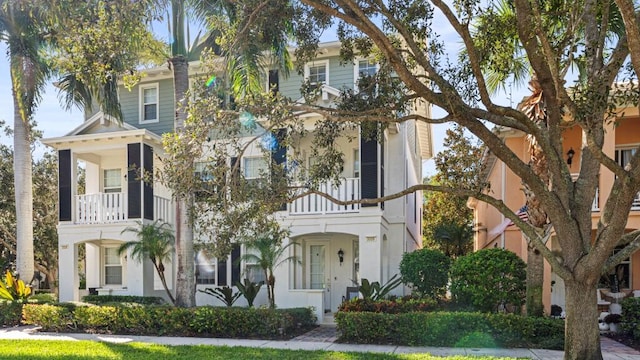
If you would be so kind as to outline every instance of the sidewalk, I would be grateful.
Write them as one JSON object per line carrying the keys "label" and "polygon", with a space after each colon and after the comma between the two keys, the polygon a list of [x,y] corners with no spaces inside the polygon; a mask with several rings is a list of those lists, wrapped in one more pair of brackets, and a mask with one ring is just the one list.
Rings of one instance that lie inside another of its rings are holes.
{"label": "sidewalk", "polygon": [[[23,326],[12,328],[0,328],[0,339],[55,340],[66,340],[70,341],[85,340],[119,343],[138,342],[173,346],[178,345],[236,346],[262,348],[301,350],[317,350],[351,352],[370,352],[395,354],[426,353],[437,356],[466,355],[523,358],[551,360],[563,360],[563,351],[537,349],[500,349],[466,348],[424,347],[410,347],[406,346],[346,344],[334,343],[331,334],[335,334],[335,330],[322,326],[309,333],[287,341],[253,340],[212,338],[139,336],[127,335],[110,335],[75,333],[49,333],[37,332],[38,327],[28,326]],[[640,359],[640,352],[618,343],[606,337],[601,337],[604,360],[622,360]]]}

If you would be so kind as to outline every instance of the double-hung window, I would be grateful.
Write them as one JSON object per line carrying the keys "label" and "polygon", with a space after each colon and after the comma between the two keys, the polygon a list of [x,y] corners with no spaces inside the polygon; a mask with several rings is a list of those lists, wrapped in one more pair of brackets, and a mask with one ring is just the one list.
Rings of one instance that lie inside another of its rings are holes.
{"label": "double-hung window", "polygon": [[379,65],[372,59],[361,59],[356,61],[354,68],[354,74],[355,88],[358,89],[359,85],[360,79],[364,77],[371,77],[375,76],[379,69]]}
{"label": "double-hung window", "polygon": [[159,108],[159,88],[157,83],[153,84],[143,85],[140,86],[140,123],[151,123],[159,121],[158,106]]}
{"label": "double-hung window", "polygon": [[195,265],[196,275],[196,283],[201,284],[223,286],[232,286],[239,282],[241,276],[240,267],[241,265],[239,260],[241,254],[240,245],[234,243],[231,253],[228,257],[221,259],[210,257],[203,251],[198,252]]}
{"label": "double-hung window", "polygon": [[104,285],[108,286],[109,285],[113,286],[116,285],[122,285],[122,264],[121,259],[118,253],[118,247],[105,247],[103,252],[104,256],[103,260],[104,262]]}
{"label": "double-hung window", "polygon": [[103,172],[103,187],[104,193],[118,193],[122,191],[122,180],[121,169],[104,169]]}
{"label": "double-hung window", "polygon": [[243,160],[243,170],[244,178],[250,183],[259,182],[263,175],[265,175],[268,168],[268,164],[264,157],[245,157]]}
{"label": "double-hung window", "polygon": [[316,88],[324,84],[329,84],[329,64],[328,60],[322,60],[309,63],[305,65],[305,78],[309,83],[312,88]]}

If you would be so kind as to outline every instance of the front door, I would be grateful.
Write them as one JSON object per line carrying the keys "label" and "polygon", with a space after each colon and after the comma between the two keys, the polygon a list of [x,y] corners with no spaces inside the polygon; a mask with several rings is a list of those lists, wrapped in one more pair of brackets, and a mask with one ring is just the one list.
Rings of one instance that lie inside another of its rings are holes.
{"label": "front door", "polygon": [[327,256],[327,246],[319,243],[310,243],[307,248],[308,256],[308,281],[310,289],[324,289],[324,312],[330,312],[331,307],[330,290],[331,292],[330,277]]}

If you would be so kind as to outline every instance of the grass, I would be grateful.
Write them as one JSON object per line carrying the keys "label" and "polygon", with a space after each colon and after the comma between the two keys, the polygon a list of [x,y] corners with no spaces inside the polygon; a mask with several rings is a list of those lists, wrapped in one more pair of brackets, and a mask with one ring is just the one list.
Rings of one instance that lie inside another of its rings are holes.
{"label": "grass", "polygon": [[87,341],[16,340],[0,340],[0,359],[101,359],[174,359],[232,359],[236,360],[249,359],[261,360],[265,359],[284,360],[289,359],[322,360],[326,359],[345,360],[359,359],[376,360],[388,359],[417,360],[439,360],[443,359],[458,360],[486,360],[509,359],[505,358],[464,356],[439,357],[423,354],[383,354],[288,350],[238,347],[188,346],[166,346],[150,344],[136,343],[118,344]]}

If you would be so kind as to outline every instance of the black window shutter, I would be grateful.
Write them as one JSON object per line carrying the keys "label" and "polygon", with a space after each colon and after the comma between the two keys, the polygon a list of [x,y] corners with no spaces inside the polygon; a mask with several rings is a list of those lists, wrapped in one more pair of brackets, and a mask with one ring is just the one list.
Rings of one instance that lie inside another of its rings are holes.
{"label": "black window shutter", "polygon": [[[272,162],[278,166],[282,165],[282,166],[286,167],[286,163],[287,147],[283,144],[287,134],[287,129],[279,129],[273,133],[276,140],[277,144],[276,148],[271,152],[271,156]],[[279,207],[278,210],[283,211],[287,209],[287,204],[283,202]],[[278,171],[272,171],[272,177],[279,174],[284,175],[279,168]],[[273,182],[282,180],[280,179],[272,179]],[[283,168],[283,170],[287,170]]]}
{"label": "black window shutter", "polygon": [[58,171],[59,183],[59,221],[72,221],[72,175],[71,154],[71,150],[59,150],[58,155],[59,167]]}
{"label": "black window shutter", "polygon": [[218,269],[217,273],[218,279],[217,277],[218,282],[217,285],[220,286],[227,286],[227,260],[220,260],[219,258],[217,267]]}
{"label": "black window shutter", "polygon": [[[145,144],[143,147],[143,159],[144,179],[148,181],[143,181],[143,198],[144,214],[144,218],[150,220],[154,220],[154,200],[153,177],[153,150],[151,146]],[[168,221],[170,219],[163,219],[164,221]]]}
{"label": "black window shutter", "polygon": [[[378,192],[378,144],[376,139],[366,139],[361,137],[360,143],[361,165],[361,199],[370,199],[377,198]],[[368,207],[377,206],[377,204],[362,204],[363,207]]]}
{"label": "black window shutter", "polygon": [[240,282],[241,266],[239,259],[241,255],[241,249],[239,244],[234,244],[231,252],[231,256],[232,276],[231,285],[235,285],[238,282]]}
{"label": "black window shutter", "polygon": [[139,143],[127,144],[128,153],[127,170],[128,201],[128,218],[132,219],[141,218],[141,202],[142,181],[139,175],[139,173],[141,166],[141,144]]}
{"label": "black window shutter", "polygon": [[269,70],[268,79],[268,84],[269,88],[268,90],[272,92],[274,95],[279,93],[279,74],[277,69],[273,70]]}

